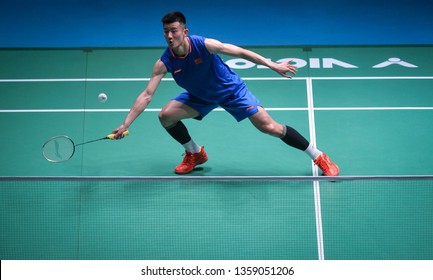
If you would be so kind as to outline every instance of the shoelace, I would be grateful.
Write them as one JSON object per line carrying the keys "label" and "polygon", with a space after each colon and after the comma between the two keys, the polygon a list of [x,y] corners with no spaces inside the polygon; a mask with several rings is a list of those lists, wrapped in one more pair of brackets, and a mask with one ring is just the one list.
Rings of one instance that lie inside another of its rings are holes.
{"label": "shoelace", "polygon": [[189,152],[185,152],[187,153],[183,153],[182,156],[184,156],[184,158],[182,162],[182,164],[186,164],[190,165],[194,159],[193,154]]}
{"label": "shoelace", "polygon": [[320,158],[316,163],[319,167],[321,169],[324,171],[328,171],[330,168],[331,163],[330,162],[327,157],[323,158]]}

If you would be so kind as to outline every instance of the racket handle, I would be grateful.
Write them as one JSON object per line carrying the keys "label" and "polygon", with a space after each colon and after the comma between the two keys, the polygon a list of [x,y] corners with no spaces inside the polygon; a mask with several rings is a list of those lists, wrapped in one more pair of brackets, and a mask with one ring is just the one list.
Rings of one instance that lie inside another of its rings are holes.
{"label": "racket handle", "polygon": [[[106,136],[108,137],[107,138],[112,140],[116,139],[114,138],[116,134],[110,134]],[[125,136],[129,135],[129,131],[128,130],[124,132],[123,135],[124,136]]]}

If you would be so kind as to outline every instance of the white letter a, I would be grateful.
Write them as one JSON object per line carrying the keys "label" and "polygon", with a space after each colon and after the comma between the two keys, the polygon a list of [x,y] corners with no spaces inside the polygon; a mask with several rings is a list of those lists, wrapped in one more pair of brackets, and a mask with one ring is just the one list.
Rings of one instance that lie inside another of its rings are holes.
{"label": "white letter a", "polygon": [[418,66],[411,64],[407,62],[403,61],[399,58],[390,58],[386,61],[381,63],[374,66],[372,67],[375,68],[382,68],[395,64],[402,65],[400,66],[411,68],[417,68]]}

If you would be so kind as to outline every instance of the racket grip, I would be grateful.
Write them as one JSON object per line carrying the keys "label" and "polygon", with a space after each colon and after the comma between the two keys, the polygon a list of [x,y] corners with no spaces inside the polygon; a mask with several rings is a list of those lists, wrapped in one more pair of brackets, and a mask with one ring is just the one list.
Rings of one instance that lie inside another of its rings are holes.
{"label": "racket grip", "polygon": [[[106,136],[108,137],[107,138],[112,140],[116,139],[114,138],[116,134],[110,134]],[[124,132],[123,135],[124,136],[125,136],[129,135],[129,131],[128,130]]]}

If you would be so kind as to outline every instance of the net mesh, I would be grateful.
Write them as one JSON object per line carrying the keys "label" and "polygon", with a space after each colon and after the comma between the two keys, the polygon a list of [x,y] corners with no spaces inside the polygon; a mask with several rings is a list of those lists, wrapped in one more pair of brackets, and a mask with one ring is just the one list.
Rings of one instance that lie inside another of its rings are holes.
{"label": "net mesh", "polygon": [[318,251],[323,250],[324,259],[433,259],[433,177],[427,176],[411,177],[394,177],[153,177],[65,177],[23,177],[1,177],[0,182],[0,206],[1,212],[0,259],[160,259],[164,260],[215,259],[276,259],[313,260],[318,259]]}

